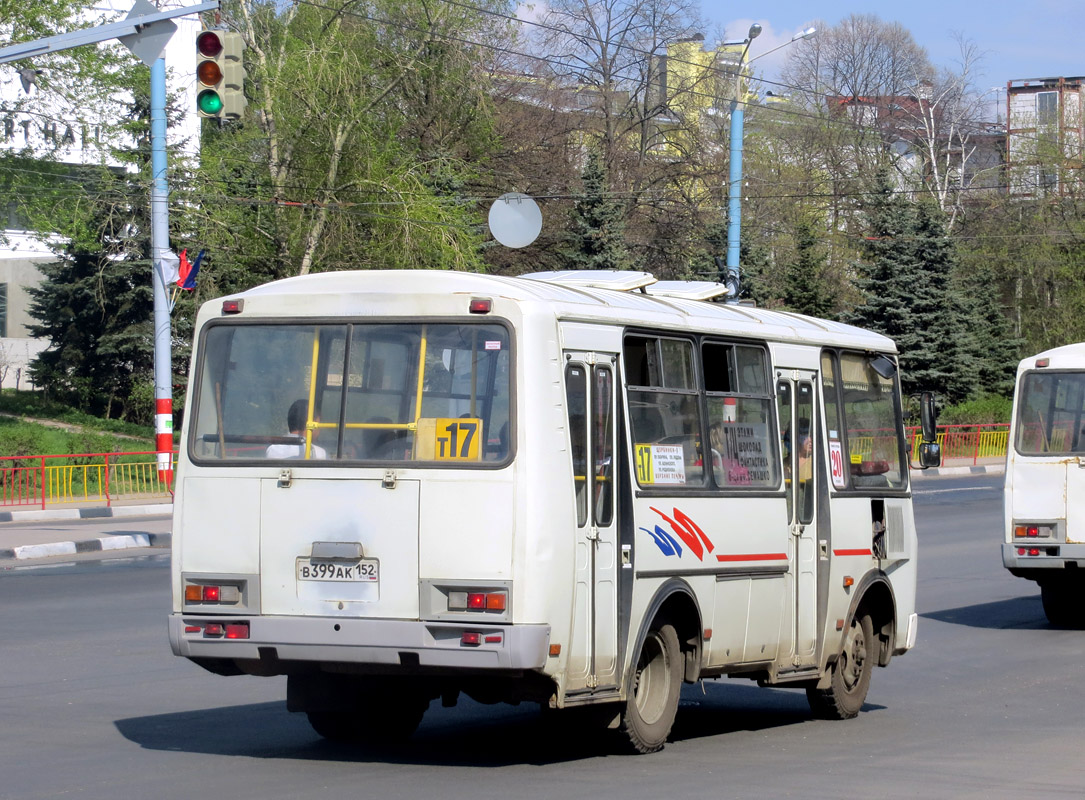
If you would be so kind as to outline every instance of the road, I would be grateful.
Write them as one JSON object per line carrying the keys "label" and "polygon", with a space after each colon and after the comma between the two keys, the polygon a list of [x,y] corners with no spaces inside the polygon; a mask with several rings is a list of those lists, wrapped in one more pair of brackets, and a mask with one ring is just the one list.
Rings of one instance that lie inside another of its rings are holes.
{"label": "road", "polygon": [[875,673],[867,704],[857,719],[838,723],[813,720],[803,694],[728,679],[685,688],[673,741],[660,754],[638,757],[617,755],[605,738],[576,725],[549,729],[532,707],[481,706],[466,700],[450,710],[435,702],[409,744],[370,751],[332,745],[313,735],[303,717],[284,711],[285,679],[218,678],[170,654],[164,629],[168,605],[167,556],[6,571],[0,575],[0,798],[261,798],[562,798],[586,795],[595,798],[951,797],[964,798],[1081,797],[1085,792],[1082,715],[1081,658],[1085,633],[1054,630],[1045,622],[1035,585],[1006,575],[1000,562],[1001,476],[925,479],[915,486],[920,535],[919,640],[916,650]]}

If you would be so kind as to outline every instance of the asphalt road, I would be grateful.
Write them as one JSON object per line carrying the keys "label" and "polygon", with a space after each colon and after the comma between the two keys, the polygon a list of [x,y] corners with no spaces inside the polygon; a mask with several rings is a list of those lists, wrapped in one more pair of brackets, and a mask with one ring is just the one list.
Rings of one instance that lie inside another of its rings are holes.
{"label": "asphalt road", "polygon": [[660,754],[639,757],[618,755],[604,737],[579,724],[548,728],[533,707],[481,706],[465,700],[451,710],[434,703],[414,738],[407,745],[371,750],[330,745],[312,733],[303,717],[284,710],[285,678],[218,678],[170,654],[165,629],[168,600],[168,556],[15,569],[0,574],[0,798],[261,798],[563,798],[583,795],[598,798],[1080,797],[1085,793],[1082,648],[1085,633],[1054,630],[1045,622],[1035,585],[1006,575],[1000,563],[1001,475],[917,481],[916,506],[920,530],[919,641],[916,650],[875,673],[867,704],[857,719],[838,723],[813,720],[801,692],[759,688],[746,681],[726,680],[686,687],[673,740]]}

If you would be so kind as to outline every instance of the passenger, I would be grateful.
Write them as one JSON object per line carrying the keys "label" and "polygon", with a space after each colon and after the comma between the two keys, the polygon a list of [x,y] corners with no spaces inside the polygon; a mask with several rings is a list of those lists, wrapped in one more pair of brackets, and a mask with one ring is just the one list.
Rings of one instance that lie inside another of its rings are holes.
{"label": "passenger", "polygon": [[[266,457],[278,459],[305,457],[305,445],[304,440],[308,407],[308,400],[303,398],[295,401],[288,410],[287,423],[289,434],[302,440],[296,444],[273,444],[268,446],[266,450]],[[315,428],[312,432],[312,442],[310,446],[310,459],[327,459],[327,451],[314,443],[319,433],[319,429]],[[314,421],[319,423],[319,414],[314,413]]]}

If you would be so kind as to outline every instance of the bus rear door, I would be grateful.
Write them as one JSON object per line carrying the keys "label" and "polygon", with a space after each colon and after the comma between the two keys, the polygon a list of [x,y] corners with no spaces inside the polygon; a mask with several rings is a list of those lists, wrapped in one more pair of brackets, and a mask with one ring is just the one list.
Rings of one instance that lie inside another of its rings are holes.
{"label": "bus rear door", "polygon": [[591,690],[616,688],[619,680],[618,655],[617,583],[619,570],[615,505],[616,413],[615,366],[617,355],[567,351],[565,375],[568,419],[576,502],[575,561],[575,587],[571,644],[568,663],[566,691]]}

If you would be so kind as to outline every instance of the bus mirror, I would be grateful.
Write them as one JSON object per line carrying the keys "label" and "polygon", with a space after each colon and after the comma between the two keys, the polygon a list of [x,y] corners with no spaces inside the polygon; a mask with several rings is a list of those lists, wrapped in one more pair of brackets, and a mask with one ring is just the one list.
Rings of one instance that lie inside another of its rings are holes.
{"label": "bus mirror", "polygon": [[940,445],[936,442],[922,442],[919,447],[919,463],[922,468],[938,467],[941,462],[941,454]]}
{"label": "bus mirror", "polygon": [[935,401],[933,393],[929,392],[923,392],[920,396],[920,411],[922,439],[924,443],[933,443],[937,441],[936,434],[936,420]]}

